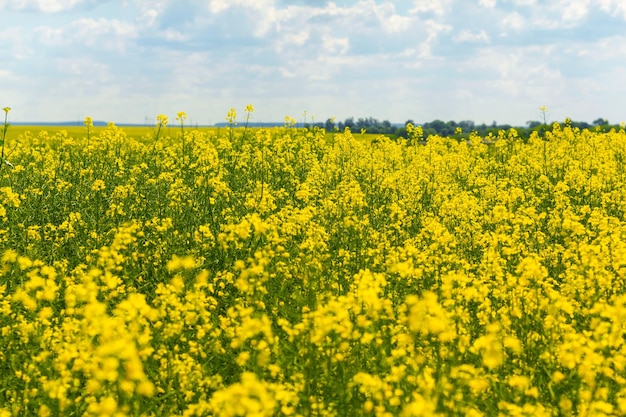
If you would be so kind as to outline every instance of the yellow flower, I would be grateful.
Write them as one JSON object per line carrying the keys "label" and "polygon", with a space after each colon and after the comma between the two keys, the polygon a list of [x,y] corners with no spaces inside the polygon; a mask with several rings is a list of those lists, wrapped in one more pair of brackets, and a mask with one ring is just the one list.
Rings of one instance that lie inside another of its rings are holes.
{"label": "yellow flower", "polygon": [[209,406],[214,415],[219,415],[224,417],[248,415],[254,415],[260,417],[268,417],[276,414],[276,409],[279,404],[274,393],[274,387],[270,384],[258,379],[256,375],[248,372],[244,372],[241,377],[241,381],[226,387],[214,393],[209,402]]}
{"label": "yellow flower", "polygon": [[176,119],[178,122],[179,120],[182,125],[184,122],[187,118],[187,116],[185,112],[178,112],[177,115]]}
{"label": "yellow flower", "polygon": [[243,367],[248,361],[250,358],[250,353],[246,351],[241,351],[237,357],[236,362],[238,365]]}
{"label": "yellow flower", "polygon": [[144,380],[139,383],[136,390],[138,394],[145,396],[150,397],[154,395],[155,388],[153,383],[147,380]]}
{"label": "yellow flower", "polygon": [[161,114],[159,114],[156,118],[157,122],[157,126],[163,127],[167,126],[168,122],[168,116]]}
{"label": "yellow flower", "polygon": [[558,383],[564,380],[566,377],[563,373],[559,371],[555,371],[552,375],[552,380],[554,383]]}
{"label": "yellow flower", "polygon": [[39,416],[42,417],[47,417],[51,415],[51,411],[50,408],[45,405],[41,405],[39,409]]}
{"label": "yellow flower", "polygon": [[289,116],[285,116],[285,126],[287,127],[291,127],[295,126],[296,122],[296,119]]}
{"label": "yellow flower", "polygon": [[105,189],[106,187],[106,186],[103,180],[98,179],[96,180],[95,180],[91,188],[92,191],[100,191]]}
{"label": "yellow flower", "polygon": [[116,400],[113,397],[109,396],[103,399],[100,403],[91,403],[87,410],[93,414],[100,416],[109,416],[113,415],[117,411],[118,405]]}
{"label": "yellow flower", "polygon": [[454,339],[456,335],[454,329],[443,306],[439,303],[437,295],[433,292],[427,291],[419,298],[414,295],[407,296],[407,305],[410,305],[408,321],[409,329],[414,332],[419,333],[425,336],[431,335],[437,335],[441,341]]}
{"label": "yellow flower", "polygon": [[233,108],[231,108],[227,114],[227,118],[226,119],[230,124],[235,125],[236,125],[237,113],[235,109]]}
{"label": "yellow flower", "polygon": [[248,113],[252,113],[254,112],[254,108],[252,104],[247,104],[244,110],[244,111]]}
{"label": "yellow flower", "polygon": [[84,120],[84,125],[87,127],[93,127],[93,121],[91,117],[87,116]]}
{"label": "yellow flower", "polygon": [[510,387],[516,388],[523,389],[527,388],[530,384],[530,380],[527,376],[517,375],[513,375],[508,378],[508,383]]}
{"label": "yellow flower", "polygon": [[192,269],[196,267],[196,261],[193,256],[181,256],[173,255],[172,259],[168,261],[166,267],[168,271],[172,272],[180,270],[188,270]]}

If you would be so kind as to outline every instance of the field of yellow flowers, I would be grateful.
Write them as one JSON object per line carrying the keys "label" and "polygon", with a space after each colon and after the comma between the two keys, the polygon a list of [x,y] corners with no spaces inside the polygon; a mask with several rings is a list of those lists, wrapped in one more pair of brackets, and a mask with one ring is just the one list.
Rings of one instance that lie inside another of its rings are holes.
{"label": "field of yellow flowers", "polygon": [[410,140],[395,142],[382,137],[370,144],[355,139],[349,131],[329,135],[321,129],[253,129],[235,125],[236,113],[230,112],[231,127],[214,133],[188,129],[180,112],[176,128],[163,135],[168,119],[161,115],[153,133],[137,140],[112,124],[96,134],[87,119],[82,134],[34,132],[13,136],[4,129],[0,175],[0,416],[479,416],[626,415],[626,132],[581,131],[555,122],[551,130],[523,141],[513,129],[485,139],[472,134],[468,142],[431,136],[423,146],[419,127],[410,128]]}

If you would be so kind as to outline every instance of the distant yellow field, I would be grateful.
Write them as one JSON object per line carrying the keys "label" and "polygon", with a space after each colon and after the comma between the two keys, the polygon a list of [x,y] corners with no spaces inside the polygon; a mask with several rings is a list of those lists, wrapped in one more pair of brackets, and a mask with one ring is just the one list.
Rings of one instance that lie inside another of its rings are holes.
{"label": "distant yellow field", "polygon": [[[69,137],[86,137],[87,133],[87,129],[84,125],[78,126],[61,126],[39,125],[14,125],[10,127],[10,135],[14,137],[18,137],[27,133],[27,132],[34,136],[38,136],[40,132],[45,131],[49,136],[53,136],[59,133],[66,132]],[[127,136],[138,140],[144,137],[153,138],[156,132],[156,126],[118,126]],[[172,125],[164,128],[163,132],[163,136],[174,136],[180,132],[180,126]],[[193,128],[185,126],[186,131],[197,130],[204,133],[212,131],[217,131],[221,128],[213,127],[205,127]],[[95,126],[90,128],[93,135],[99,135],[108,127],[104,126]]]}
{"label": "distant yellow field", "polygon": [[[65,131],[68,137],[79,138],[87,136],[87,129],[84,125],[78,126],[61,126],[39,125],[12,125],[10,128],[10,137],[18,138],[28,133],[32,136],[37,136],[42,132],[46,132],[48,136],[52,137]],[[142,141],[142,139],[151,140],[155,137],[156,131],[156,126],[123,126],[117,126],[127,137]],[[228,128],[226,127],[214,127],[210,126],[196,127],[185,126],[185,132],[197,131],[204,134],[211,132],[218,136]],[[180,126],[173,124],[165,127],[161,136],[166,137],[173,137],[180,134]],[[382,135],[365,133],[362,134],[354,132],[354,138],[369,142]],[[95,126],[90,128],[92,135],[96,136],[101,134],[106,128],[106,126]],[[331,140],[333,132],[327,132],[326,136],[327,140]],[[262,128],[265,131],[271,131],[280,128]],[[240,126],[235,129],[241,130],[246,128]],[[252,130],[260,130],[261,128],[250,128]]]}

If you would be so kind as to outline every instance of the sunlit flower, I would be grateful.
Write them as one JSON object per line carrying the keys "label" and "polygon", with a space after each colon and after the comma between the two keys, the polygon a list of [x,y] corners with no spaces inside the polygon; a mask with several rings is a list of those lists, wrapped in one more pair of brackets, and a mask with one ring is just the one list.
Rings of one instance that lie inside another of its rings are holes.
{"label": "sunlit flower", "polygon": [[105,189],[106,187],[106,185],[104,181],[100,179],[98,179],[94,181],[91,187],[91,190],[94,191],[100,191]]}
{"label": "sunlit flower", "polygon": [[228,111],[226,119],[230,125],[236,125],[237,123],[237,114],[236,109],[232,108]]}
{"label": "sunlit flower", "polygon": [[161,114],[159,114],[156,118],[157,122],[157,126],[161,127],[162,128],[167,126],[168,122],[168,116]]}

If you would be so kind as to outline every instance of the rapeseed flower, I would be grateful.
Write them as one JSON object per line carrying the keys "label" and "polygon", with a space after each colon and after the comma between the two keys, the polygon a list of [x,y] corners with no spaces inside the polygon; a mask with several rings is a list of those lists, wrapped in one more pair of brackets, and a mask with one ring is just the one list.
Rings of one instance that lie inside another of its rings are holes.
{"label": "rapeseed flower", "polygon": [[237,114],[236,109],[232,108],[228,111],[226,118],[227,122],[228,120],[229,125],[234,126],[237,124]]}
{"label": "rapeseed flower", "polygon": [[94,191],[101,191],[105,189],[106,189],[106,185],[104,181],[100,179],[98,179],[94,181],[91,187],[91,190]]}
{"label": "rapeseed flower", "polygon": [[409,146],[425,138],[419,127],[409,126],[410,143],[382,138],[370,145],[347,130],[326,137],[321,130],[235,129],[193,132],[193,139],[179,147],[180,137],[164,136],[158,147],[148,137],[138,140],[111,124],[96,143],[84,151],[85,139],[70,132],[28,135],[12,155],[15,168],[0,189],[0,361],[13,364],[3,376],[3,407],[10,414],[171,415],[360,415],[531,415],[618,414],[626,410],[624,331],[626,259],[625,132],[592,131],[554,124],[552,131],[520,141],[521,132],[502,131],[483,139],[473,132],[468,142],[432,136],[423,145]]}
{"label": "rapeseed flower", "polygon": [[168,116],[161,114],[160,114],[156,117],[157,125],[159,128],[163,128],[167,126],[168,122]]}

